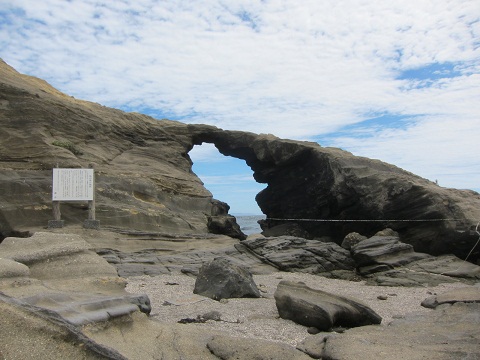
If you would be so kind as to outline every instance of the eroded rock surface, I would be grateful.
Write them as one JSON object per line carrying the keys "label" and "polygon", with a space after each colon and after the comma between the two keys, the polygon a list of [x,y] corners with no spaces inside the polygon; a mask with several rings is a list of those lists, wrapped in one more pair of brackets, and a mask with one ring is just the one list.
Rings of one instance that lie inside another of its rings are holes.
{"label": "eroded rock surface", "polygon": [[52,311],[67,322],[76,325],[108,320],[112,318],[125,315],[137,311],[149,313],[151,309],[149,300],[147,296],[135,296],[128,294],[124,291],[125,282],[117,276],[116,269],[91,250],[91,246],[78,235],[70,234],[56,234],[44,232],[39,232],[28,238],[6,238],[0,245],[0,253],[3,258],[0,262],[0,268],[6,276],[0,277],[0,291],[24,304]]}
{"label": "eroded rock surface", "polygon": [[345,327],[347,328],[381,323],[382,318],[367,306],[353,299],[334,295],[320,290],[310,288],[303,283],[296,283],[288,281],[281,281],[278,286],[274,295],[277,307],[280,317],[291,320],[299,324],[309,327],[313,327],[321,331],[326,331],[330,330],[334,327]]}
{"label": "eroded rock surface", "polygon": [[278,237],[256,237],[242,241],[241,243],[265,262],[271,264],[280,270],[292,272],[306,272],[315,274],[331,272],[337,270],[354,270],[355,264],[349,251],[332,242],[323,242],[316,240],[311,240],[290,236],[282,236]]}
{"label": "eroded rock surface", "polygon": [[293,347],[286,344],[276,344],[272,342],[260,339],[249,339],[246,341],[243,339],[235,338],[224,336],[214,336],[207,344],[208,349],[216,356],[220,359],[225,360],[249,360],[253,359],[272,360],[307,360],[312,359],[304,353],[297,350]]}
{"label": "eroded rock surface", "polygon": [[406,265],[414,261],[433,257],[427,254],[415,252],[412,245],[401,242],[398,237],[390,236],[376,236],[363,240],[351,248],[352,257],[355,261],[358,271],[364,275],[381,270],[387,270]]}
{"label": "eroded rock surface", "polygon": [[395,320],[386,327],[369,326],[347,330],[344,334],[328,336],[325,340],[322,336],[318,341],[325,341],[324,349],[322,353],[322,359],[335,360],[375,359],[396,360],[400,358],[412,360],[429,359],[449,360],[480,359],[480,334],[478,330],[480,323],[480,304],[471,304],[459,303],[454,305],[447,305],[425,314],[410,314],[401,319]]}

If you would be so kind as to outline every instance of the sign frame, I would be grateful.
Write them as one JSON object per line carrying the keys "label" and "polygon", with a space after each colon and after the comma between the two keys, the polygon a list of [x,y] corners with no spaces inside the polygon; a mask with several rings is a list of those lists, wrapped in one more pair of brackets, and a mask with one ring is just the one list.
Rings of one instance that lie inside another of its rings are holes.
{"label": "sign frame", "polygon": [[91,168],[87,169],[63,168],[53,168],[52,181],[52,201],[94,201],[94,188],[95,186],[94,169]]}

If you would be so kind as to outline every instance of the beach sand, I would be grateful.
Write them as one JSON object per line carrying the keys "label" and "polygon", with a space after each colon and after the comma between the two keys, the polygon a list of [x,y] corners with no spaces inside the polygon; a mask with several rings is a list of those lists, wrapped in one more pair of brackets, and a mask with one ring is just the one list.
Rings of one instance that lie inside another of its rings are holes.
{"label": "beach sand", "polygon": [[[367,305],[383,318],[381,326],[385,326],[395,318],[401,317],[409,313],[434,311],[420,306],[423,300],[433,294],[445,292],[457,288],[470,286],[459,282],[417,288],[368,286],[363,282],[356,282],[324,278],[323,276],[299,273],[276,272],[268,275],[254,275],[254,280],[262,294],[263,298],[252,298],[230,299],[219,302],[193,293],[195,278],[182,274],[153,276],[128,277],[127,291],[134,294],[148,294],[152,304],[151,318],[164,323],[176,323],[182,319],[194,319],[212,311],[220,312],[220,320],[209,320],[204,323],[196,323],[188,325],[220,331],[227,335],[250,338],[259,338],[281,342],[295,346],[309,336],[307,328],[291,321],[279,318],[273,295],[280,280],[301,281],[312,288],[355,299]],[[387,299],[382,301],[379,296]]]}

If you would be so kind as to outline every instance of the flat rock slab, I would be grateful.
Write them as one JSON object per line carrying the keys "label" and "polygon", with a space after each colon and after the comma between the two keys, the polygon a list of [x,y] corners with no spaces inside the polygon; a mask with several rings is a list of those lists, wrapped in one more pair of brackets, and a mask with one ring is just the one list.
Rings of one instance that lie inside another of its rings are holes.
{"label": "flat rock slab", "polygon": [[274,294],[275,301],[280,317],[290,320],[302,325],[310,327],[314,327],[321,331],[326,331],[338,326],[347,328],[381,323],[382,318],[367,306],[356,300],[331,294],[323,291],[310,288],[301,282],[281,281],[278,286]]}
{"label": "flat rock slab", "polygon": [[367,276],[367,284],[371,285],[388,286],[418,287],[432,286],[436,286],[443,283],[450,283],[459,282],[464,279],[454,278],[443,275],[417,271],[413,271],[406,268],[400,268],[373,274]]}
{"label": "flat rock slab", "polygon": [[[411,360],[423,360],[427,359],[446,360],[480,359],[480,315],[480,304],[468,304],[458,303],[454,305],[444,305],[426,314],[412,314],[401,319],[395,320],[386,327],[369,326],[360,328],[351,329],[342,334],[337,334],[327,337],[321,359],[338,360],[377,359],[388,360],[406,359]],[[319,341],[324,341],[323,337],[319,337]]]}
{"label": "flat rock slab", "polygon": [[67,255],[88,250],[92,247],[79,236],[74,234],[58,234],[47,232],[37,232],[29,238],[21,238],[9,237],[5,238],[1,244],[1,253],[3,258],[10,258],[18,262],[26,264],[36,262],[63,255]]}
{"label": "flat rock slab", "polygon": [[146,295],[132,295],[124,292],[125,280],[119,278],[114,267],[90,249],[90,245],[78,235],[41,232],[35,234],[29,238],[6,238],[0,245],[0,252],[5,258],[0,259],[0,290],[4,296],[15,300],[24,307],[41,309],[50,314],[54,314],[65,322],[74,325],[82,325],[94,322],[103,322],[118,317],[140,311],[148,314],[151,310],[150,301]]}
{"label": "flat rock slab", "polygon": [[469,303],[480,303],[480,287],[467,287],[465,288],[461,288],[440,294],[432,296],[424,300],[421,305],[428,308],[435,308],[440,305],[445,304],[453,304],[458,302]]}
{"label": "flat rock slab", "polygon": [[1,317],[0,336],[0,358],[5,359],[81,359],[104,360],[108,359],[126,360],[128,359],[110,347],[100,345],[86,336],[76,327],[66,322],[56,314],[36,307],[20,303],[15,299],[4,296],[0,292],[0,309]]}
{"label": "flat rock slab", "polygon": [[146,295],[109,296],[93,294],[69,293],[44,293],[22,299],[25,303],[53,311],[68,322],[74,325],[82,325],[94,322],[106,321],[120,316],[127,315],[139,310],[145,313],[149,314],[151,310],[150,301]]}
{"label": "flat rock slab", "polygon": [[236,338],[224,336],[216,336],[206,344],[212,354],[223,360],[249,360],[253,359],[272,360],[311,360],[311,357],[289,345],[258,339],[252,339]]}

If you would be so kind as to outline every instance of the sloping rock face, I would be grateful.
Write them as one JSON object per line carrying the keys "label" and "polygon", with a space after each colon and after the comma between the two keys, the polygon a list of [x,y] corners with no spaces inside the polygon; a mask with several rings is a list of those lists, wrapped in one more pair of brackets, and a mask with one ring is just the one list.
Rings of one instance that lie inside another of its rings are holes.
{"label": "sloping rock face", "polygon": [[[218,204],[214,204],[211,194],[192,171],[192,162],[187,153],[196,145],[212,142],[222,154],[245,160],[252,170],[257,181],[269,185],[255,198],[267,219],[262,225],[265,233],[280,228],[283,233],[273,235],[299,235],[310,239],[328,237],[340,244],[348,233],[357,232],[368,237],[387,227],[399,232],[402,241],[412,244],[416,251],[436,255],[450,252],[464,259],[478,238],[478,234],[470,229],[480,220],[480,195],[475,192],[441,188],[434,183],[381,161],[358,157],[339,149],[322,147],[316,143],[280,139],[272,135],[222,130],[208,125],[189,125],[167,120],[158,120],[136,113],[127,113],[85,101],[80,101],[59,92],[41,80],[19,74],[5,63],[0,61],[0,227],[3,233],[44,226],[51,217],[51,169],[56,166],[77,168],[93,166],[97,175],[97,217],[101,225],[171,233],[204,233],[211,230],[242,238],[242,234],[237,234],[231,218],[218,219]],[[82,223],[86,216],[86,203],[66,204],[62,205],[62,218],[68,223]],[[480,255],[480,250],[472,252],[469,260],[475,262]],[[373,220],[357,222],[350,220]]]}
{"label": "sloping rock face", "polygon": [[[203,185],[201,181],[191,170],[192,163],[187,153],[193,146],[187,125],[177,122],[165,120],[160,121],[137,113],[127,113],[89,102],[77,100],[56,90],[42,80],[20,74],[0,60],[0,232],[7,236],[18,229],[37,229],[47,225],[48,220],[52,219],[51,188],[53,167],[68,168],[94,168],[96,175],[96,217],[103,227],[127,228],[170,233],[207,233],[209,216],[221,217],[225,215],[213,202],[212,195]],[[61,203],[62,218],[66,225],[81,224],[87,217],[87,203]],[[244,236],[229,229],[229,236]]]}

